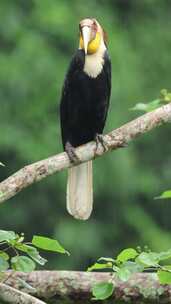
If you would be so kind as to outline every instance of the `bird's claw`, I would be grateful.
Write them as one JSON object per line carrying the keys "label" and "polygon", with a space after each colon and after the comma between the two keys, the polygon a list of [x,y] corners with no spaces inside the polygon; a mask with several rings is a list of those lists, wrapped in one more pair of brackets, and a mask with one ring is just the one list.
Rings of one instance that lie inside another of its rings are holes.
{"label": "bird's claw", "polygon": [[74,164],[78,164],[80,161],[80,160],[75,151],[75,149],[68,141],[65,145],[65,150],[69,158],[70,162]]}
{"label": "bird's claw", "polygon": [[104,139],[102,134],[96,134],[95,138],[96,146],[96,152],[97,152],[99,144],[103,147],[105,153],[106,150],[107,152],[107,147],[106,147]]}

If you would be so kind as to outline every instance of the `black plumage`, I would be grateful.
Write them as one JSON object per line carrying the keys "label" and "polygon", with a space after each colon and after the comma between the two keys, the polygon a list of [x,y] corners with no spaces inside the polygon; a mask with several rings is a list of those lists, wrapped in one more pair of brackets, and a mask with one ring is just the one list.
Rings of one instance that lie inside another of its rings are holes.
{"label": "black plumage", "polygon": [[96,19],[92,18],[87,18],[80,21],[79,26],[79,31],[80,35],[79,42],[79,47],[72,59],[65,79],[61,97],[60,112],[62,140],[64,148],[71,162],[73,162],[77,165],[68,169],[67,190],[66,200],[68,212],[74,217],[78,219],[85,220],[89,218],[93,208],[93,187],[92,160],[79,164],[79,158],[74,148],[95,139],[98,141],[103,139],[97,135],[102,134],[106,119],[109,103],[111,87],[111,65],[106,46],[106,36],[102,28]]}
{"label": "black plumage", "polygon": [[107,49],[104,53],[104,62],[102,70],[96,78],[89,77],[84,71],[85,55],[84,50],[77,50],[71,62],[64,83],[60,106],[60,113],[61,125],[62,139],[64,150],[66,147],[66,143],[71,144],[74,148],[95,139],[95,136],[102,133],[105,124],[109,103],[111,87],[111,64]]}

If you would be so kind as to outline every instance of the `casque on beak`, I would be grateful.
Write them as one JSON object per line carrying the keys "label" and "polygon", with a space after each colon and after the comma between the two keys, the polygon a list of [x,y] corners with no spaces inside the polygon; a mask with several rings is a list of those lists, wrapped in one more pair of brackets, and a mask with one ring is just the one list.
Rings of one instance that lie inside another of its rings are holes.
{"label": "casque on beak", "polygon": [[82,35],[84,46],[85,56],[87,53],[87,51],[88,45],[91,39],[91,27],[89,26],[83,26],[82,29]]}

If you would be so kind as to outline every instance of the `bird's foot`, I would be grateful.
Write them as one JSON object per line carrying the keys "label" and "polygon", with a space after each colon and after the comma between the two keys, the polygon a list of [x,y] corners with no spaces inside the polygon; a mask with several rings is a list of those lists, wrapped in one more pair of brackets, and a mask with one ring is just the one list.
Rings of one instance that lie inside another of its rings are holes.
{"label": "bird's foot", "polygon": [[96,148],[96,152],[97,152],[99,145],[103,147],[105,153],[106,150],[107,151],[106,143],[105,142],[102,134],[98,134],[98,132],[95,136]]}
{"label": "bird's foot", "polygon": [[71,163],[75,164],[79,164],[80,162],[80,160],[75,151],[75,148],[69,143],[71,142],[67,142],[65,145],[65,150],[68,156]]}

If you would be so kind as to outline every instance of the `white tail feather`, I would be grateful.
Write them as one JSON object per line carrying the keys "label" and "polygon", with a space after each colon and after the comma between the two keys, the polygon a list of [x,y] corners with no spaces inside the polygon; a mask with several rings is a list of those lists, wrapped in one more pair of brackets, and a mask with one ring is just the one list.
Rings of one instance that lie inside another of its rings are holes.
{"label": "white tail feather", "polygon": [[92,210],[93,200],[92,174],[92,161],[91,161],[84,163],[75,167],[70,168],[68,171],[67,195],[67,209],[70,214],[75,217],[75,218],[84,220],[88,219],[90,215]]}

